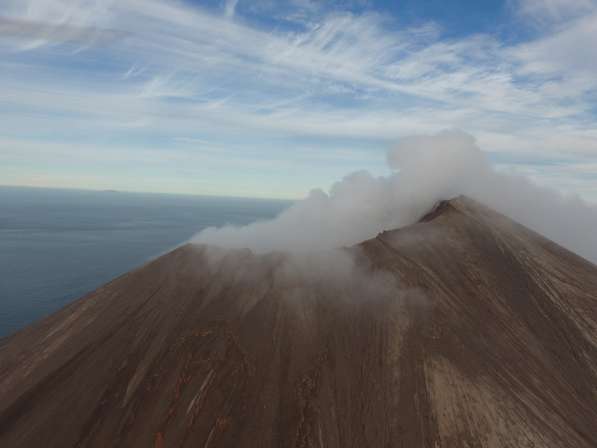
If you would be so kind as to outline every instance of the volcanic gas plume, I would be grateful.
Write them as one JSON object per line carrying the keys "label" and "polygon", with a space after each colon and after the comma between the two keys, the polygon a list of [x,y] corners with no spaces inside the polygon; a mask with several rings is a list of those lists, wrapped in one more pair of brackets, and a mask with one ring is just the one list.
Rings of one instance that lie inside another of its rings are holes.
{"label": "volcanic gas plume", "polygon": [[388,165],[394,171],[386,177],[375,177],[364,171],[352,173],[333,185],[328,194],[321,190],[313,190],[306,199],[299,201],[275,219],[239,227],[209,228],[198,234],[192,241],[230,248],[248,248],[260,252],[276,250],[301,251],[328,249],[356,244],[384,230],[398,228],[414,223],[439,200],[465,195],[485,204],[593,261],[597,261],[597,209],[575,197],[566,197],[554,191],[534,184],[523,177],[496,171],[476,144],[473,137],[460,131],[445,131],[436,135],[405,137],[387,155]]}

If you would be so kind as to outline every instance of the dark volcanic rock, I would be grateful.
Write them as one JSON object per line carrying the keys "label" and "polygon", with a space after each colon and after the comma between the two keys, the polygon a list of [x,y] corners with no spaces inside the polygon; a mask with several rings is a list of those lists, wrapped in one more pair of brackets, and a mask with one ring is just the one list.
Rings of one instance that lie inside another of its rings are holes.
{"label": "dark volcanic rock", "polygon": [[0,446],[5,447],[281,447],[597,447],[597,267],[527,229],[467,199],[459,198],[442,204],[416,225],[382,234],[350,250],[372,275],[384,270],[385,290],[358,286],[368,281],[366,275],[336,277],[331,281],[290,269],[285,254],[255,255],[247,251],[222,252],[194,246],[184,246],[112,282],[44,320],[0,342]]}

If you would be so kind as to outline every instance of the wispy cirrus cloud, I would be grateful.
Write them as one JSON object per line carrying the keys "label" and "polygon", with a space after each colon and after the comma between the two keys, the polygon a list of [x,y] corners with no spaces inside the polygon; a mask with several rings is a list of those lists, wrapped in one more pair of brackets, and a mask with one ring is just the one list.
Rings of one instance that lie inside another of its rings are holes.
{"label": "wispy cirrus cloud", "polygon": [[532,39],[511,43],[491,34],[477,34],[459,38],[444,39],[440,25],[430,22],[409,25],[374,11],[346,12],[296,4],[291,11],[279,11],[279,17],[302,11],[309,18],[286,27],[283,22],[265,25],[243,16],[243,3],[225,1],[220,8],[209,9],[181,2],[150,0],[93,1],[89,0],[7,0],[0,10],[0,35],[10,38],[0,45],[4,57],[0,64],[1,132],[14,140],[44,139],[71,144],[75,141],[127,141],[131,149],[166,140],[194,139],[222,145],[243,143],[247,148],[264,147],[262,157],[281,162],[288,141],[297,152],[318,145],[322,151],[344,145],[350,148],[370,148],[371,166],[389,144],[404,135],[460,127],[476,135],[484,150],[539,159],[564,154],[579,161],[597,155],[594,97],[597,83],[591,73],[597,56],[589,45],[579,45],[597,37],[596,17],[590,1],[577,0],[584,15],[561,17],[558,1],[525,0],[518,7],[522,16],[548,14],[552,23],[565,20],[565,26],[552,26],[547,34],[537,34]]}
{"label": "wispy cirrus cloud", "polygon": [[532,21],[539,25],[554,24],[559,24],[563,21],[571,19],[590,12],[594,11],[597,6],[596,0],[517,0],[515,3],[517,13],[524,18]]}

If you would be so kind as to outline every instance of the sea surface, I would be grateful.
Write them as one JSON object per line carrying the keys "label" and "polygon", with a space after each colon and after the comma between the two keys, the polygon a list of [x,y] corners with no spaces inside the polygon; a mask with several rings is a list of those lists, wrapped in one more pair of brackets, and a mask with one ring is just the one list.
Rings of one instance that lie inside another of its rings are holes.
{"label": "sea surface", "polygon": [[122,274],[183,243],[203,228],[227,224],[244,224],[273,217],[290,205],[290,201],[176,195],[5,187],[0,187],[0,339],[53,312],[77,298]]}

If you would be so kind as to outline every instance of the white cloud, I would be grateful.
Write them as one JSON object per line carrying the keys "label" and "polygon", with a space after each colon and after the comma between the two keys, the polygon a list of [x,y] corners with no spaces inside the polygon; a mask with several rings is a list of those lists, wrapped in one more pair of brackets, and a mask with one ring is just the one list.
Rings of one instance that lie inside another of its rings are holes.
{"label": "white cloud", "polygon": [[[595,12],[568,23],[565,28],[547,36],[511,49],[513,53],[522,64],[522,69],[528,74],[559,75],[565,78],[559,83],[565,87],[567,83],[581,80],[588,81],[584,88],[595,88],[597,81],[594,76],[597,65],[597,47],[591,44],[597,40],[597,9]],[[584,87],[580,85],[575,85],[576,91],[567,93],[579,93],[578,87]]]}
{"label": "white cloud", "polygon": [[[8,0],[3,4],[0,34],[12,37],[0,44],[0,99],[11,111],[0,123],[2,134],[25,139],[31,129],[53,135],[57,129],[100,135],[113,131],[147,132],[169,138],[214,132],[243,136],[254,146],[262,138],[311,138],[367,141],[377,149],[406,134],[431,132],[450,127],[464,128],[478,136],[487,151],[548,157],[561,153],[573,157],[597,155],[593,106],[597,85],[594,75],[597,55],[589,43],[597,40],[595,15],[573,16],[547,34],[528,42],[507,45],[494,36],[480,35],[445,40],[434,23],[407,29],[378,14],[313,13],[301,28],[264,29],[242,19],[230,20],[237,2],[224,2],[224,14],[176,2],[153,0],[94,1],[90,0]],[[561,11],[562,1],[525,1],[520,8],[530,11]],[[584,11],[586,1],[576,0],[575,9]],[[94,50],[72,56],[73,48]],[[310,1],[301,10],[313,9]]]}
{"label": "white cloud", "polygon": [[83,45],[89,45],[108,40],[116,40],[124,35],[124,30],[117,31],[108,28],[112,20],[111,8],[114,0],[79,0],[75,1],[59,0],[37,0],[35,1],[8,1],[3,4],[3,8],[0,12],[0,34],[20,40],[18,48],[22,50],[31,50],[45,45],[76,41]]}
{"label": "white cloud", "polygon": [[232,17],[235,15],[235,11],[238,4],[239,0],[225,0],[225,3],[224,8],[226,17]]}
{"label": "white cloud", "polygon": [[594,0],[517,0],[518,12],[524,17],[532,20],[544,25],[547,23],[558,23],[591,11],[597,7],[597,2]]}

